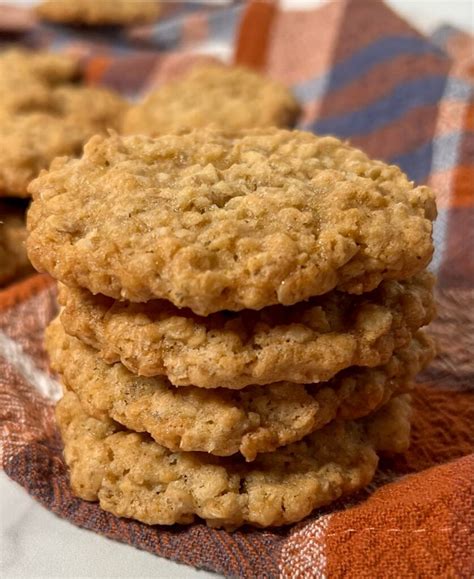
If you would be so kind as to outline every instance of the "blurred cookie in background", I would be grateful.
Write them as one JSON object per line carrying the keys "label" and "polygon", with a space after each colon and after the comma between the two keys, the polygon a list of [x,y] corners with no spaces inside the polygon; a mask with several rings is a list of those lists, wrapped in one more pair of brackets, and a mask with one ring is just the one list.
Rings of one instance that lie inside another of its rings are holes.
{"label": "blurred cookie in background", "polygon": [[0,52],[0,197],[28,197],[27,188],[30,180],[36,177],[41,169],[47,168],[55,156],[80,154],[83,144],[94,134],[104,132],[109,128],[118,128],[127,105],[121,97],[105,89],[87,87],[79,85],[80,72],[78,59],[67,56],[13,48]]}
{"label": "blurred cookie in background", "polygon": [[9,113],[14,114],[27,112],[40,109],[49,108],[51,100],[51,90],[63,84],[75,82],[80,77],[79,60],[71,56],[40,52],[35,52],[18,48],[10,48],[0,52],[0,113]]}
{"label": "blurred cookie in background", "polygon": [[150,94],[143,102],[131,108],[124,119],[123,130],[124,134],[142,134],[154,136],[187,129],[201,128],[211,125],[219,129],[232,131],[249,128],[268,127],[290,127],[294,125],[300,113],[300,106],[288,88],[281,84],[242,67],[226,67],[222,65],[210,64],[195,67],[182,78],[166,84]]}
{"label": "blurred cookie in background", "polygon": [[152,0],[44,0],[36,9],[36,13],[41,19],[51,22],[63,24],[91,26],[122,26],[154,22],[159,16],[161,11],[160,3]]}
{"label": "blurred cookie in background", "polygon": [[27,257],[25,243],[27,232],[24,218],[26,207],[25,202],[1,200],[0,205],[0,288],[13,280],[33,272],[33,269]]}
{"label": "blurred cookie in background", "polygon": [[104,133],[109,129],[117,129],[127,104],[121,97],[105,89],[75,86],[71,85],[51,90],[46,103],[36,111],[13,115],[0,112],[0,197],[28,197],[27,187],[30,181],[37,176],[42,168],[48,168],[54,157],[66,155],[79,155],[85,142],[96,133]]}
{"label": "blurred cookie in background", "polygon": [[83,145],[93,134],[104,133],[109,129],[118,129],[122,122],[122,116],[129,105],[118,95],[105,89],[80,85],[81,75],[79,60],[74,57],[16,48],[8,48],[0,52],[0,285],[4,285],[33,270],[27,258],[24,242],[26,238],[25,217],[27,202],[20,199],[29,197],[27,190],[29,183],[58,156],[81,154]]}

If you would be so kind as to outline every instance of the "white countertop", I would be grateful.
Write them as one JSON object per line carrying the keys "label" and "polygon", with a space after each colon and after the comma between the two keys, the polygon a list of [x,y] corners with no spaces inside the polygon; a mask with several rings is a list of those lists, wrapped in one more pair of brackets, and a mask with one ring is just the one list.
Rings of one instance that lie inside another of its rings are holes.
{"label": "white countertop", "polygon": [[[11,481],[4,473],[0,471],[0,576],[5,579],[16,578],[126,578],[210,578],[216,575],[180,565],[76,527],[52,514],[37,503],[22,488]],[[448,23],[474,33],[474,3],[470,0],[386,0],[389,4],[423,32],[428,33],[441,24]],[[322,0],[282,0],[285,8],[305,8],[320,4]],[[16,0],[19,5],[33,4],[35,0]]]}
{"label": "white countertop", "polygon": [[204,579],[216,576],[204,571],[198,571],[103,537],[89,531],[76,527],[68,522],[57,517],[37,503],[18,485],[13,482],[0,470],[0,575],[3,579],[18,578],[133,578],[179,578],[188,577]]}

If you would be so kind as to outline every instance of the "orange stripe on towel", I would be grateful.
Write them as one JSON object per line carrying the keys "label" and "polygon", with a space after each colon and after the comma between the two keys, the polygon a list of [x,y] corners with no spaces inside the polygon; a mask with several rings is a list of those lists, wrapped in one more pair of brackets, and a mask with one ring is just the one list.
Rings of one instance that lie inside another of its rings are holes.
{"label": "orange stripe on towel", "polygon": [[269,42],[274,21],[277,10],[277,2],[270,0],[250,0],[243,14],[239,29],[234,58],[234,63],[258,70],[263,70],[266,66]]}
{"label": "orange stripe on towel", "polygon": [[109,68],[113,59],[109,57],[103,56],[96,56],[88,61],[85,68],[84,75],[87,84],[93,85],[98,83],[103,76],[105,71]]}
{"label": "orange stripe on towel", "polygon": [[47,274],[36,274],[22,281],[12,285],[0,292],[0,310],[5,310],[10,308],[49,287],[55,283],[53,279]]}

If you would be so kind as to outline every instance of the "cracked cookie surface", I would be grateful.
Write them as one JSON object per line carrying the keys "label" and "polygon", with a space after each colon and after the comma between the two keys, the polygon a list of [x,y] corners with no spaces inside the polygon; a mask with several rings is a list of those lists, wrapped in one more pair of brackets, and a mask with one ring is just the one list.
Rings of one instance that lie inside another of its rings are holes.
{"label": "cracked cookie surface", "polygon": [[183,78],[166,84],[146,97],[144,102],[130,108],[124,118],[123,132],[127,134],[140,134],[152,136],[176,132],[182,129],[194,129],[212,126],[226,131],[262,127],[290,127],[294,125],[300,112],[300,107],[290,91],[278,82],[265,78],[249,69],[211,65],[195,67],[190,73]]}
{"label": "cracked cookie surface", "polygon": [[121,517],[133,518],[148,524],[190,524],[197,515],[211,526],[233,529],[246,523],[261,527],[285,525],[303,519],[315,509],[366,486],[372,479],[378,462],[377,451],[400,452],[408,447],[410,430],[410,401],[406,395],[395,398],[377,414],[360,421],[336,421],[299,442],[260,456],[251,464],[232,458],[221,458],[201,453],[171,452],[145,435],[122,430],[111,420],[98,421],[85,413],[75,395],[69,391],[58,404],[56,414],[65,446],[64,455],[70,470],[71,485],[74,493],[85,500],[99,500],[102,508]]}
{"label": "cracked cookie surface", "polygon": [[430,339],[420,332],[406,348],[397,351],[386,365],[373,369],[351,369],[338,375],[329,382],[306,386],[283,382],[265,386],[252,386],[236,392],[221,388],[206,390],[194,387],[175,388],[164,378],[140,378],[130,373],[119,363],[109,366],[99,360],[96,352],[76,339],[66,335],[57,319],[47,330],[47,348],[53,369],[58,372],[65,387],[77,394],[87,413],[99,419],[112,418],[133,431],[149,433],[156,442],[174,451],[201,451],[220,456],[228,456],[239,452],[249,461],[254,460],[259,453],[269,452],[301,439],[336,418],[348,420],[364,416],[374,411],[398,393],[410,390],[415,376],[433,357],[433,345]]}
{"label": "cracked cookie surface", "polygon": [[261,130],[230,136],[207,130],[155,138],[144,137],[96,136],[86,145],[82,159],[59,159],[28,188],[35,198],[29,212],[29,256],[36,268],[69,285],[85,287],[92,292],[138,303],[160,297],[203,316],[221,310],[259,309],[274,304],[291,305],[337,287],[352,294],[373,290],[384,279],[406,279],[426,268],[433,251],[431,232],[436,210],[432,192],[426,186],[415,187],[397,167],[371,160],[363,153],[331,137],[317,137],[308,133],[275,129]]}

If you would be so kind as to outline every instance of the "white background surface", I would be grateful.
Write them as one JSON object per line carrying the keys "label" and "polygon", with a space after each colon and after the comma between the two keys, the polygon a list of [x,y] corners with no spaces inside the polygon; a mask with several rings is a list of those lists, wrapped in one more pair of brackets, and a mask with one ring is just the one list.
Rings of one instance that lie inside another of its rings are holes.
{"label": "white background surface", "polygon": [[34,501],[22,488],[11,481],[4,473],[0,471],[0,520],[1,524],[0,547],[0,575],[1,579],[20,578],[140,578],[175,577],[205,579],[217,576],[203,571],[199,571],[180,565],[76,527],[64,520],[60,519]]}
{"label": "white background surface", "polygon": [[[182,566],[78,528],[56,517],[37,503],[21,488],[0,471],[0,576],[4,579],[19,578],[169,578],[175,577],[203,579],[215,577],[215,575]],[[472,33],[474,29],[473,0],[386,0],[390,5],[423,32],[428,33],[441,24],[449,23]],[[321,0],[282,0],[284,8],[304,8],[319,5]],[[16,1],[22,5],[35,3],[30,0]]]}

